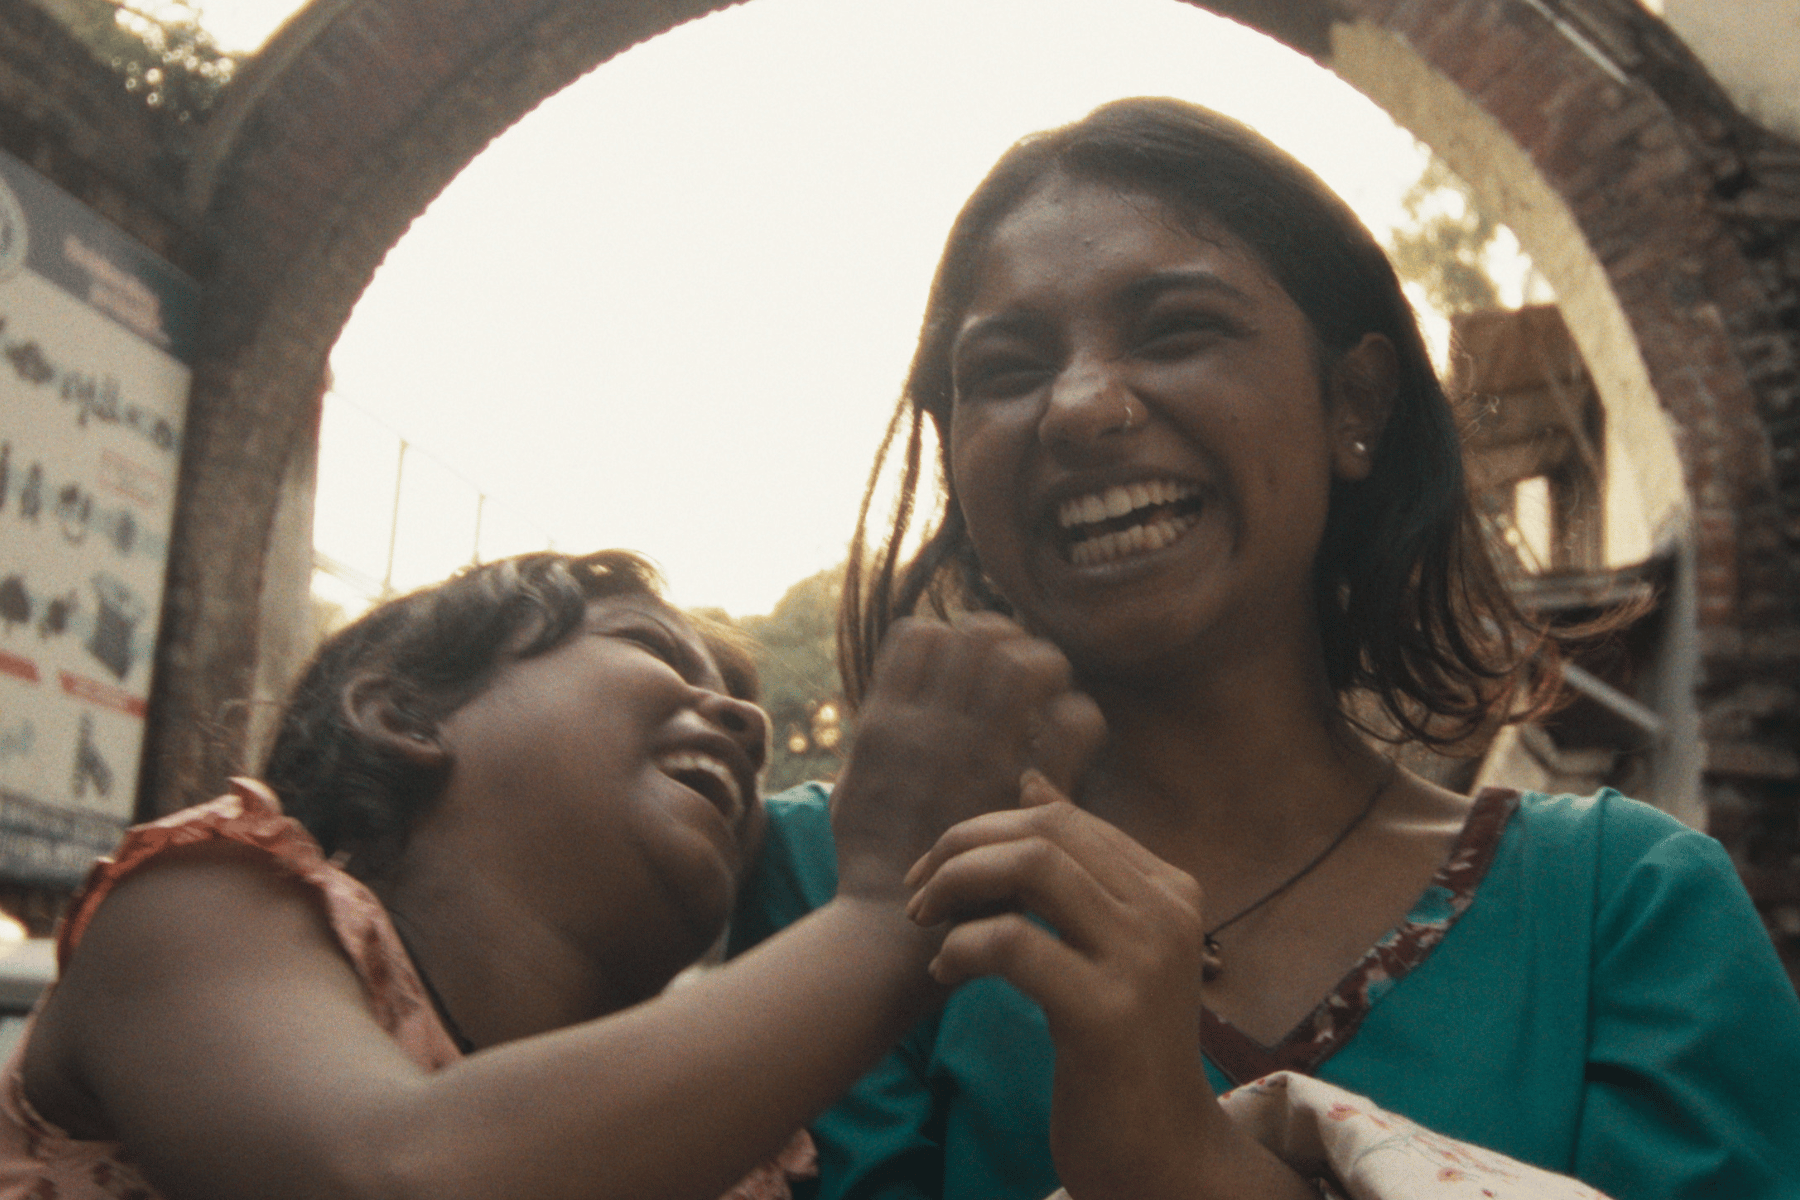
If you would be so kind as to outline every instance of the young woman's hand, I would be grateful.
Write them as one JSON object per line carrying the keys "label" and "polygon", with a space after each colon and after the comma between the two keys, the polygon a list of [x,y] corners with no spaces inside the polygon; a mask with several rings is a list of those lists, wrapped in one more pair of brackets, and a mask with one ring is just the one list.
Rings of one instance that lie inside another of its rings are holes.
{"label": "young woman's hand", "polygon": [[1228,1123],[1204,1074],[1200,1038],[1204,895],[1194,878],[1158,858],[1118,829],[1069,803],[1045,777],[1033,772],[1025,778],[1022,808],[977,817],[950,830],[914,868],[907,878],[917,889],[907,909],[915,922],[930,927],[953,921],[930,972],[945,987],[992,974],[1006,979],[1044,1008],[1056,1050],[1050,1145],[1059,1173],[1071,1197],[1301,1197],[1313,1194],[1303,1180]]}
{"label": "young woman's hand", "polygon": [[887,636],[870,691],[860,710],[855,748],[831,801],[839,861],[840,895],[902,902],[908,893],[902,881],[907,871],[948,828],[970,817],[1018,805],[1021,773],[1031,765],[1068,784],[1100,741],[1104,725],[1093,702],[1070,688],[1070,667],[1061,652],[996,614],[975,614],[948,624],[914,619],[898,623]]}

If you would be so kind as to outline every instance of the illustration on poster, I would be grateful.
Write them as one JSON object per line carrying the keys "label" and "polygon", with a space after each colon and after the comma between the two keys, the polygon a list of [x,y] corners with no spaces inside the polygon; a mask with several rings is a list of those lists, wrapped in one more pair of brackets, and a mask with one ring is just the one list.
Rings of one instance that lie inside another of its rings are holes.
{"label": "illustration on poster", "polygon": [[132,590],[113,576],[101,572],[95,574],[90,581],[98,603],[93,629],[85,646],[92,656],[122,681],[130,672],[134,659],[132,642],[135,628],[145,615],[144,606]]}
{"label": "illustration on poster", "polygon": [[45,606],[43,614],[38,623],[37,630],[40,640],[61,635],[66,631],[70,617],[79,604],[78,596],[72,591],[53,599]]}
{"label": "illustration on poster", "polygon": [[85,541],[92,512],[92,497],[77,484],[71,483],[63,486],[58,493],[55,512],[63,538],[72,545],[80,545]]}
{"label": "illustration on poster", "polygon": [[29,623],[32,610],[32,601],[21,577],[15,573],[0,582],[0,622],[9,635],[14,626]]}
{"label": "illustration on poster", "polygon": [[40,512],[43,482],[43,471],[41,463],[33,463],[29,469],[20,493],[19,508],[20,517],[25,520],[35,522]]}
{"label": "illustration on poster", "polygon": [[[128,557],[138,550],[160,560],[164,547],[163,539],[145,533],[129,506],[111,507],[96,503],[96,495],[72,480],[56,487],[54,511],[64,540],[73,545],[83,544],[89,531],[97,529],[121,557]],[[46,477],[42,463],[34,462],[28,469],[19,494],[18,517],[35,523],[41,509]],[[121,486],[120,480],[130,484],[132,463],[109,454],[103,461],[103,485],[142,506],[142,487],[132,488]],[[7,510],[10,499],[9,485],[12,473],[11,442],[0,442],[0,515]]]}
{"label": "illustration on poster", "polygon": [[24,265],[28,248],[28,235],[24,211],[21,203],[4,181],[0,179],[0,281],[5,280]]}
{"label": "illustration on poster", "polygon": [[29,719],[23,719],[17,724],[10,727],[0,727],[0,762],[26,757],[30,755],[36,743],[36,725]]}
{"label": "illustration on poster", "polygon": [[113,771],[93,740],[94,726],[92,715],[84,712],[80,717],[78,741],[74,759],[70,788],[72,796],[78,800],[84,798],[90,786],[103,799],[112,793]]}
{"label": "illustration on poster", "polygon": [[[39,385],[45,384],[55,377],[55,371],[35,341],[9,344],[6,351],[6,357],[12,364],[16,373],[28,383]],[[5,326],[0,323],[0,330]]]}
{"label": "illustration on poster", "polygon": [[[144,603],[129,586],[102,571],[89,580],[96,597],[93,621],[83,648],[122,682],[128,676],[138,656],[134,635],[146,615]],[[21,575],[14,573],[0,581],[0,626],[8,636],[19,626],[30,624],[39,604]],[[44,604],[35,629],[41,641],[68,633],[72,618],[81,608],[78,595],[72,591],[53,597]]]}

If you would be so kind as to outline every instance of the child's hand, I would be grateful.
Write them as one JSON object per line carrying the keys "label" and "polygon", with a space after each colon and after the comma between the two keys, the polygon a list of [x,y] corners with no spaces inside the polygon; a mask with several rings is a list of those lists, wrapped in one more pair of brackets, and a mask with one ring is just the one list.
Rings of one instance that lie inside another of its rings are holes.
{"label": "child's hand", "polygon": [[1219,1109],[1203,1070],[1200,1040],[1204,897],[1195,879],[1160,859],[1111,825],[1069,803],[1044,776],[1026,775],[1022,808],[977,817],[949,831],[907,877],[917,888],[907,911],[922,926],[954,922],[930,968],[935,980],[949,987],[986,974],[1004,977],[1044,1008],[1056,1049],[1051,1144],[1059,1173],[1072,1196],[1211,1196],[1205,1181],[1240,1175],[1241,1139]]}
{"label": "child's hand", "polygon": [[978,614],[959,619],[954,625],[911,619],[897,623],[887,635],[869,693],[860,710],[855,749],[832,798],[834,836],[838,847],[841,895],[905,900],[904,873],[952,826],[974,815],[1018,805],[1022,771],[1036,764],[1068,783],[1098,744],[1104,727],[1093,701],[1070,690],[1070,666],[1059,651],[996,614]]}

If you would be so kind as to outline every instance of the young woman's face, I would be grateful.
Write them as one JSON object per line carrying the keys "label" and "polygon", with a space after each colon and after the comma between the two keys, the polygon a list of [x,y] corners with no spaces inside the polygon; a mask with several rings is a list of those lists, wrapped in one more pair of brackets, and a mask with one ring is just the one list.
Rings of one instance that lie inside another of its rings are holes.
{"label": "young woman's face", "polygon": [[716,938],[760,839],[763,816],[756,783],[766,755],[767,721],[759,707],[731,697],[709,651],[683,616],[651,596],[627,595],[590,603],[584,626],[555,648],[530,658],[504,660],[487,688],[444,720],[439,735],[454,759],[451,777],[435,817],[468,823],[481,847],[515,869],[524,887],[579,936],[616,937],[667,948],[679,968]]}
{"label": "young woman's face", "polygon": [[982,567],[1030,626],[1056,641],[1086,673],[1175,669],[1193,653],[1239,654],[1311,636],[1310,568],[1324,525],[1333,467],[1333,436],[1310,323],[1251,250],[1222,228],[1184,216],[1153,196],[1052,176],[997,226],[978,262],[977,284],[951,349],[955,402],[950,434],[952,479]]}

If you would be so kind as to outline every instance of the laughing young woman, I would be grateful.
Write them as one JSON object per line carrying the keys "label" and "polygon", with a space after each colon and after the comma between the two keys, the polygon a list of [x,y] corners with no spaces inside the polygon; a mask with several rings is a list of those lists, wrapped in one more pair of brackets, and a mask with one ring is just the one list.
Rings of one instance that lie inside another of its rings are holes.
{"label": "laughing young woman", "polygon": [[[1303,1180],[1222,1116],[1219,1093],[1284,1069],[1334,1083],[1437,1132],[1587,1181],[1625,1200],[1798,1195],[1800,1007],[1719,845],[1614,791],[1583,799],[1497,791],[1459,796],[1398,769],[1351,720],[1352,698],[1406,738],[1448,743],[1540,697],[1556,666],[1556,640],[1518,613],[1484,547],[1465,492],[1452,415],[1389,263],[1351,212],[1301,165],[1241,125],[1175,101],[1134,100],[1014,146],[970,199],[950,234],[897,420],[904,488],[899,520],[865,561],[867,506],[846,591],[846,671],[857,692],[895,618],[918,609],[1003,611],[1062,648],[1105,715],[1110,739],[1074,799],[982,817],[952,831],[913,875],[915,920],[954,924],[932,973],[961,990],[818,1125],[825,1197],[920,1196],[1037,1200],[1061,1182],[1075,1198],[1296,1196]],[[738,929],[743,944],[831,896],[832,865],[820,797],[775,802],[769,850]],[[927,419],[941,447],[945,496],[916,555],[905,557]]]}

